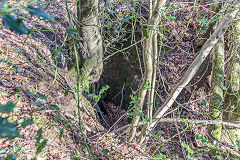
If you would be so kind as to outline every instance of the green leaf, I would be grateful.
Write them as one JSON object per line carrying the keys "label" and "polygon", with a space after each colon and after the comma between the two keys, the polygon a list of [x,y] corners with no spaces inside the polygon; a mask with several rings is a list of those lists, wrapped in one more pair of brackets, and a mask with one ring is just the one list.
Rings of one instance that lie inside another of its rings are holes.
{"label": "green leaf", "polygon": [[45,99],[47,97],[45,95],[38,92],[37,91],[36,97],[40,98],[41,99]]}
{"label": "green leaf", "polygon": [[64,131],[63,127],[62,129],[61,127],[59,134],[59,139],[61,139],[63,135]]}
{"label": "green leaf", "polygon": [[202,100],[202,105],[206,106],[207,105],[206,100]]}
{"label": "green leaf", "polygon": [[123,23],[129,20],[130,18],[131,20],[131,16],[124,16],[120,21],[120,23]]}
{"label": "green leaf", "polygon": [[185,143],[185,141],[180,141],[182,145],[190,154],[194,154],[194,150],[191,149],[188,144]]}
{"label": "green leaf", "polygon": [[1,149],[0,152],[0,154],[3,154],[7,152],[7,150],[5,149]]}
{"label": "green leaf", "polygon": [[59,110],[59,107],[56,105],[50,105],[49,107],[53,110]]}
{"label": "green leaf", "polygon": [[195,157],[187,156],[188,160],[199,160]]}
{"label": "green leaf", "polygon": [[188,123],[184,120],[186,119],[180,118],[178,118],[179,121],[183,123]]}
{"label": "green leaf", "polygon": [[31,119],[25,119],[24,122],[21,123],[21,127],[25,128],[26,126],[31,125],[33,124],[33,120]]}
{"label": "green leaf", "polygon": [[103,86],[100,91],[99,95],[102,94],[110,88],[110,86],[106,85],[107,86]]}
{"label": "green leaf", "polygon": [[17,129],[18,124],[13,123],[9,123],[6,118],[2,118],[0,115],[0,137],[5,138],[13,139],[14,138],[19,136],[18,127]]}
{"label": "green leaf", "polygon": [[15,107],[15,103],[14,105],[13,103],[9,101],[9,102],[6,103],[8,104],[2,105],[0,103],[0,112],[3,113],[10,113],[13,109]]}
{"label": "green leaf", "polygon": [[64,93],[64,96],[67,96],[68,94],[70,89],[68,88],[67,88]]}
{"label": "green leaf", "polygon": [[85,154],[89,154],[87,147],[83,148],[83,151]]}
{"label": "green leaf", "polygon": [[144,84],[144,88],[146,88],[150,86],[150,84],[149,80]]}
{"label": "green leaf", "polygon": [[9,8],[9,7],[6,0],[4,0],[0,2],[0,15],[2,15],[6,13]]}
{"label": "green leaf", "polygon": [[162,160],[163,159],[164,160],[167,158],[162,154],[160,153],[154,157],[157,158],[155,159]]}
{"label": "green leaf", "polygon": [[37,101],[32,102],[31,104],[34,105],[39,106],[43,106],[43,103],[42,102],[37,100]]}
{"label": "green leaf", "polygon": [[205,25],[201,27],[200,30],[201,33],[205,32],[208,28],[209,27]]}
{"label": "green leaf", "polygon": [[175,19],[175,16],[170,15],[166,17],[169,19]]}
{"label": "green leaf", "polygon": [[43,7],[36,8],[31,5],[30,5],[25,9],[33,16],[35,16],[42,20],[48,21],[52,22],[52,21],[51,17],[44,12],[42,8]]}
{"label": "green leaf", "polygon": [[223,90],[227,90],[226,86],[225,86],[221,84],[220,86]]}
{"label": "green leaf", "polygon": [[43,147],[44,149],[46,145],[48,140],[46,139],[45,139],[40,143],[41,142],[36,142],[36,144],[35,144],[37,147],[36,153],[37,155],[41,153],[43,149]]}
{"label": "green leaf", "polygon": [[78,34],[77,30],[73,28],[70,28],[70,27],[66,29],[66,34],[71,35],[73,35]]}
{"label": "green leaf", "polygon": [[3,96],[8,96],[8,93],[4,92],[0,92],[0,95]]}
{"label": "green leaf", "polygon": [[159,131],[154,137],[155,140],[158,140],[161,134],[161,131]]}
{"label": "green leaf", "polygon": [[165,4],[166,8],[168,8],[172,5],[168,2],[166,2],[166,6]]}
{"label": "green leaf", "polygon": [[7,14],[3,16],[3,24],[6,28],[12,30],[10,31],[14,31],[17,34],[28,34],[29,32],[29,30],[24,24],[20,18],[15,18],[14,16]]}
{"label": "green leaf", "polygon": [[108,149],[102,149],[102,153],[105,155],[110,152]]}
{"label": "green leaf", "polygon": [[150,122],[151,120],[146,114],[144,118],[147,122]]}
{"label": "green leaf", "polygon": [[217,74],[217,76],[223,79],[224,79],[224,76],[221,74]]}
{"label": "green leaf", "polygon": [[149,38],[149,35],[147,29],[143,27],[142,29],[142,33],[143,37],[148,38]]}
{"label": "green leaf", "polygon": [[37,135],[35,139],[37,140],[38,143],[43,137],[42,136],[43,131],[42,133],[42,128],[41,128],[37,131]]}
{"label": "green leaf", "polygon": [[213,23],[219,21],[220,17],[219,15],[215,16],[214,17],[210,19],[209,23]]}
{"label": "green leaf", "polygon": [[12,154],[8,154],[6,158],[3,160],[15,160],[16,159],[16,155]]}
{"label": "green leaf", "polygon": [[199,21],[198,22],[203,24],[207,24],[208,23],[208,19],[204,17],[201,17]]}
{"label": "green leaf", "polygon": [[208,138],[207,138],[203,136],[196,136],[196,140],[197,139],[201,140],[202,143],[208,143]]}

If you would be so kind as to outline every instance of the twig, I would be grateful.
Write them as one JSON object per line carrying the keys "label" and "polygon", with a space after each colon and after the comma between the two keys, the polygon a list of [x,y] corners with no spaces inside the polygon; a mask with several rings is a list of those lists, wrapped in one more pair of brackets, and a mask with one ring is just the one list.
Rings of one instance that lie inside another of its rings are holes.
{"label": "twig", "polygon": [[[218,124],[226,126],[238,128],[240,129],[240,125],[238,124],[233,123],[229,122],[226,122],[214,120],[195,120],[185,119],[169,118],[163,118],[159,120],[158,119],[154,119],[153,123],[154,121],[163,122],[181,122],[181,123],[185,122],[197,124],[203,125]],[[131,125],[132,124],[127,124],[129,125],[126,125],[117,129],[112,131],[111,133],[115,133],[116,134],[130,127]],[[138,126],[141,126],[145,124],[145,123],[146,122],[142,121],[138,123]]]}

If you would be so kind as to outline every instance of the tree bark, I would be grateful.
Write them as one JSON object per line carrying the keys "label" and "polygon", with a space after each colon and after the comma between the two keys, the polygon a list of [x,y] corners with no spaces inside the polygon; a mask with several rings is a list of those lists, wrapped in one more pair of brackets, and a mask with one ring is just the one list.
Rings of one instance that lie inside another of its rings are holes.
{"label": "tree bark", "polygon": [[102,38],[99,30],[98,19],[98,0],[79,0],[78,3],[77,11],[79,23],[78,29],[81,37],[83,46],[82,51],[81,58],[80,83],[82,80],[86,80],[90,82],[94,82],[98,81],[101,75],[103,66],[102,60],[103,56],[103,51]]}
{"label": "tree bark", "polygon": [[[233,39],[230,39],[231,44],[230,53],[231,58],[230,63],[227,74],[227,82],[226,80],[227,92],[224,101],[224,108],[225,110],[223,119],[227,121],[233,123],[240,124],[240,20],[234,22],[232,26],[232,30],[229,33],[232,38]],[[229,132],[231,137],[227,138],[228,140],[231,139],[234,143],[240,136],[240,129],[237,129],[232,127],[228,127]],[[240,18],[240,16],[237,17]]]}
{"label": "tree bark", "polygon": [[[213,120],[217,120],[222,121],[223,100],[223,96],[224,76],[224,40],[223,35],[222,37],[218,42],[212,51],[213,56],[212,61],[212,65],[211,84],[211,92],[212,94],[210,100],[210,118]],[[220,140],[221,136],[221,132],[222,126],[220,125],[210,125],[209,130],[210,135],[211,133],[212,138],[217,139],[215,140]]]}
{"label": "tree bark", "polygon": [[[156,74],[154,70],[155,68],[156,70],[156,56],[157,49],[155,44],[157,43],[156,40],[156,30],[160,20],[160,9],[165,5],[166,1],[167,0],[156,0],[158,1],[154,1],[153,6],[150,3],[150,10],[148,24],[148,29],[147,27],[149,37],[144,39],[143,46],[143,58],[145,71],[144,73],[144,77],[138,96],[138,101],[136,106],[135,107],[135,114],[133,118],[131,127],[128,138],[128,142],[131,142],[135,136],[139,120],[140,120],[140,115],[139,115],[142,111],[143,106],[145,101],[146,94],[148,93],[147,102],[148,102],[147,107],[147,114],[146,112],[147,117],[149,117],[151,122],[152,115],[152,111],[153,99],[154,95]],[[145,129],[143,128],[141,133],[145,133]],[[148,84],[147,88],[143,87],[147,84]],[[153,8],[154,6],[152,13],[151,15],[152,6]],[[148,2],[152,3],[152,0]],[[149,126],[148,122],[146,125]],[[140,136],[143,137],[143,134]],[[142,141],[140,138],[140,142]]]}

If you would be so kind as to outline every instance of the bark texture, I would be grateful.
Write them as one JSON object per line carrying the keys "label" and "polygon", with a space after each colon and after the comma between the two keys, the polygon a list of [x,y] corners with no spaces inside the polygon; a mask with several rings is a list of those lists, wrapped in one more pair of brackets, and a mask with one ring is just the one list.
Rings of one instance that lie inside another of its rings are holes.
{"label": "bark texture", "polygon": [[[212,51],[213,58],[212,59],[212,65],[211,84],[211,93],[212,93],[210,101],[210,117],[213,121],[214,120],[222,121],[223,99],[223,95],[224,77],[224,42],[223,35],[222,37],[218,42]],[[221,130],[222,126],[220,125],[210,125],[209,130],[210,133],[213,138],[217,140],[220,140],[221,136]]]}
{"label": "bark texture", "polygon": [[79,32],[82,39],[83,47],[82,46],[81,62],[80,81],[85,80],[89,81],[90,82],[94,82],[98,81],[101,75],[103,66],[102,60],[103,56],[103,49],[102,40],[99,29],[98,20],[98,5],[99,1],[97,0],[80,0],[78,3],[78,12],[79,28]]}
{"label": "bark texture", "polygon": [[[227,74],[227,82],[226,80],[227,92],[224,101],[224,110],[225,108],[224,116],[224,120],[230,122],[237,124],[240,124],[240,20],[238,20],[233,23],[231,32],[229,33],[231,38],[230,40],[231,44],[230,51],[230,58],[231,56],[229,68]],[[232,127],[228,127],[229,132],[231,137],[227,138],[233,140],[233,142],[240,138],[240,130]],[[240,16],[237,17],[240,18]]]}

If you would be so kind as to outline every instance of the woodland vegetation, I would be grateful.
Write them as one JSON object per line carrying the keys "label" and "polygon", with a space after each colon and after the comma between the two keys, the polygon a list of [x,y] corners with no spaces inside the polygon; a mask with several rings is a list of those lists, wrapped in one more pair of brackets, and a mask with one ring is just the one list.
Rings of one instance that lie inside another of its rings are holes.
{"label": "woodland vegetation", "polygon": [[39,1],[21,0],[2,0],[0,4],[0,43],[0,159],[74,159],[172,159],[240,159],[240,0],[80,0],[43,0]]}

